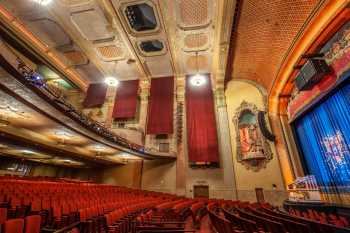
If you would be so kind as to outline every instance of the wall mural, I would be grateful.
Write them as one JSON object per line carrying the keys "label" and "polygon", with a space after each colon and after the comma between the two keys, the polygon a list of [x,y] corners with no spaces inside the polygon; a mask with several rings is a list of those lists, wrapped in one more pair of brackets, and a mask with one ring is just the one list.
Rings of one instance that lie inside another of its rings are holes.
{"label": "wall mural", "polygon": [[265,167],[267,162],[272,159],[272,154],[269,143],[263,135],[261,127],[259,125],[258,119],[259,111],[255,105],[247,102],[243,101],[237,109],[235,114],[233,118],[233,122],[235,126],[236,130],[237,159],[241,163],[248,169],[252,169],[254,171],[258,171],[260,168]]}

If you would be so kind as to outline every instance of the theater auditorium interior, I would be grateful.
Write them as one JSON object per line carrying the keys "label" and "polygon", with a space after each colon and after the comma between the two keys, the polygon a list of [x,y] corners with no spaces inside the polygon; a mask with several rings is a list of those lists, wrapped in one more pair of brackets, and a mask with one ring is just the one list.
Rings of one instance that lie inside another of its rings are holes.
{"label": "theater auditorium interior", "polygon": [[302,233],[347,233],[350,229],[350,0],[0,0],[0,233]]}

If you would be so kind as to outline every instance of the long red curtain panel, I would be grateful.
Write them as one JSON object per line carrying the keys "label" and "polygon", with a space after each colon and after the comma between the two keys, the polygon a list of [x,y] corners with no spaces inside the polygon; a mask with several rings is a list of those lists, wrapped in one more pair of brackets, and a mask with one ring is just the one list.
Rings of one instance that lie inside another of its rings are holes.
{"label": "long red curtain panel", "polygon": [[151,85],[149,102],[148,107],[147,132],[147,134],[173,134],[173,112],[174,90],[174,77],[163,77],[161,78],[153,78],[151,81]]}
{"label": "long red curtain panel", "polygon": [[205,81],[201,85],[197,85],[191,81],[191,76],[186,77],[186,114],[188,153],[189,161],[195,163],[215,163],[219,162],[219,154],[217,133],[213,95],[210,78],[209,74],[202,77]]}
{"label": "long red curtain panel", "polygon": [[138,91],[139,85],[139,80],[132,80],[128,81],[123,81],[119,82],[116,93],[112,117],[116,119],[121,119],[134,118],[136,114],[137,108]]}
{"label": "long red curtain panel", "polygon": [[107,89],[107,85],[104,83],[93,83],[91,84],[90,84],[87,91],[86,96],[83,102],[83,106],[86,108],[99,107],[103,105],[105,101]]}

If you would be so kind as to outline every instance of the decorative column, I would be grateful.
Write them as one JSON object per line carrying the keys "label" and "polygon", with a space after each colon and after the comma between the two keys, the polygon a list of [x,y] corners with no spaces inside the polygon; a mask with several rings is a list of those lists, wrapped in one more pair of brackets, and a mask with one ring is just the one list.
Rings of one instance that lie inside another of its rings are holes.
{"label": "decorative column", "polygon": [[145,133],[146,126],[147,120],[148,104],[148,100],[150,93],[150,81],[148,80],[140,80],[140,95],[139,93],[140,99],[140,107],[139,112],[140,110],[139,125],[140,129]]}
{"label": "decorative column", "polygon": [[184,142],[186,138],[184,134],[186,133],[185,126],[186,128],[185,121],[185,76],[177,76],[176,79],[176,126],[175,130],[176,138],[177,151],[176,172],[176,191],[177,195],[186,195],[186,174],[187,168],[186,163],[185,150],[184,146],[186,145]]}
{"label": "decorative column", "polygon": [[113,128],[113,119],[114,121],[112,114],[113,116],[113,112],[115,101],[115,97],[117,89],[116,87],[108,87],[106,96],[106,100],[107,110],[106,114],[105,126],[108,128]]}
{"label": "decorative column", "polygon": [[231,199],[237,199],[237,193],[235,177],[233,163],[233,157],[231,147],[231,140],[229,126],[229,122],[225,97],[225,94],[223,85],[216,85],[216,89],[214,92],[216,107],[217,131],[218,135],[220,158],[221,166],[223,170],[223,182],[227,189],[232,190]]}

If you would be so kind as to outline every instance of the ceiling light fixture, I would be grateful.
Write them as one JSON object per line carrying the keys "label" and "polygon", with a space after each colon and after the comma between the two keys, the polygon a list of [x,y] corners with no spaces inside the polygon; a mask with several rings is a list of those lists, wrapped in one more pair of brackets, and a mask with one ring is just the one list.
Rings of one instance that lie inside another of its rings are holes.
{"label": "ceiling light fixture", "polygon": [[205,84],[206,80],[204,76],[205,75],[197,74],[193,76],[192,76],[190,81],[191,85],[196,86],[203,86],[201,85]]}
{"label": "ceiling light fixture", "polygon": [[119,81],[114,77],[106,77],[104,82],[109,86],[113,86],[116,87],[119,83]]}
{"label": "ceiling light fixture", "polygon": [[22,150],[22,154],[27,155],[32,155],[36,153],[30,150],[24,149],[26,150]]}
{"label": "ceiling light fixture", "polygon": [[192,86],[196,86],[196,87],[204,85],[206,82],[206,77],[204,75],[200,74],[199,74],[198,57],[198,52],[196,52],[196,63],[197,73],[191,77],[191,78],[190,82]]}
{"label": "ceiling light fixture", "polygon": [[53,1],[51,0],[31,0],[41,5],[45,6],[51,3]]}

